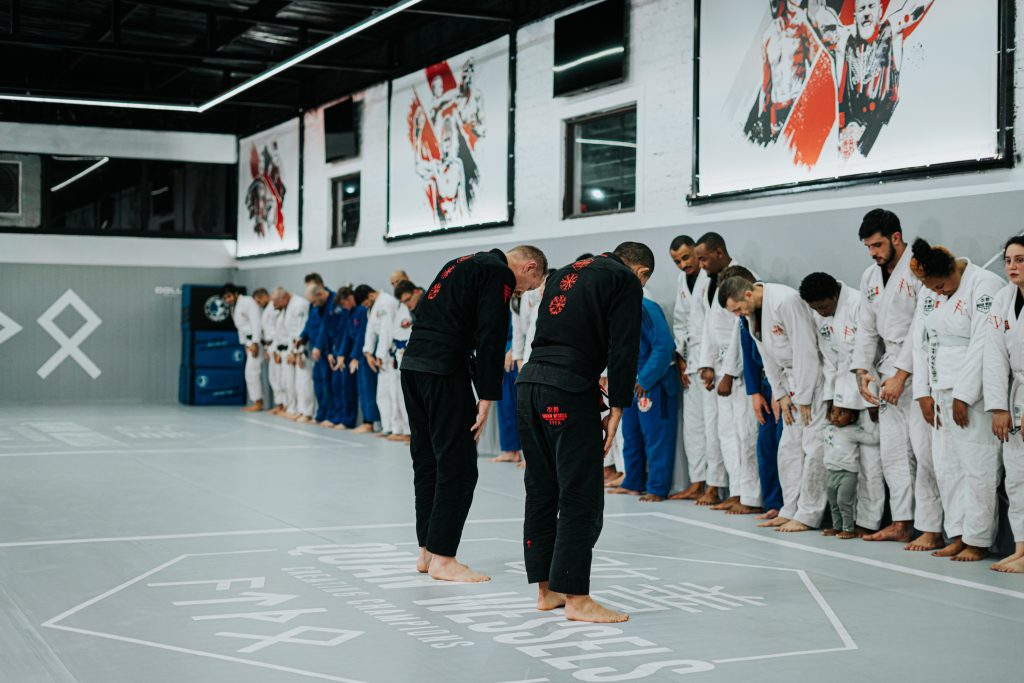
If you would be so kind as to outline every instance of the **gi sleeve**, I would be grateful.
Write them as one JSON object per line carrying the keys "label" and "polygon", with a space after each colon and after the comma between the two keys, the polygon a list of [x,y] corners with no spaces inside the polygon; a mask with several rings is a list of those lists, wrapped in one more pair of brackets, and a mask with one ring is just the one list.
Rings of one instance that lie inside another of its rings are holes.
{"label": "gi sleeve", "polygon": [[262,329],[262,310],[257,303],[253,299],[250,309],[250,316],[251,326],[250,331],[251,337],[248,344],[258,343],[261,341]]}
{"label": "gi sleeve", "polygon": [[393,333],[398,311],[398,301],[390,296],[384,303],[384,314],[380,321],[376,348],[374,353],[377,358],[385,360],[389,357],[393,340]]}
{"label": "gi sleeve", "polygon": [[329,353],[333,354],[334,340],[334,333],[336,326],[337,316],[328,314],[323,319],[317,339],[311,341],[312,348],[319,349],[324,356]]}
{"label": "gi sleeve", "polygon": [[[714,369],[719,350],[712,333],[712,316],[711,311],[707,311],[705,316],[701,332],[700,357],[699,364],[701,368],[709,368]],[[704,303],[695,301],[695,305],[701,305]]]}
{"label": "gi sleeve", "polygon": [[742,355],[744,384],[748,396],[759,394],[761,389],[761,374],[763,367],[756,349],[755,341],[749,331],[749,327],[745,319],[741,319],[740,326],[740,343]]}
{"label": "gi sleeve", "polygon": [[[851,367],[851,371],[864,370],[870,372],[872,369],[879,342],[879,337],[877,329],[876,305],[865,299],[860,307],[857,323],[857,330]],[[871,270],[876,266],[871,266],[862,276],[860,290],[862,294],[867,291]]]}
{"label": "gi sleeve", "polygon": [[672,361],[676,348],[666,319],[660,307],[656,303],[645,300],[643,304],[642,317],[642,333],[650,341],[650,352],[645,362],[638,370],[637,383],[645,390],[650,390],[663,378]]}
{"label": "gi sleeve", "polygon": [[931,395],[929,363],[926,333],[923,318],[923,306],[924,298],[918,297],[918,303],[908,337],[903,346],[911,346],[912,358],[912,399],[917,400]]}
{"label": "gi sleeve", "polygon": [[379,334],[379,330],[380,326],[378,314],[381,309],[377,307],[382,305],[379,300],[374,302],[373,306],[367,311],[366,331],[364,335],[364,340],[362,348],[362,352],[371,356],[375,356],[376,347]]}
{"label": "gi sleeve", "polygon": [[527,330],[523,314],[526,312],[528,294],[524,294],[520,302],[520,312],[512,312],[512,358],[518,361],[523,360],[524,356]]}
{"label": "gi sleeve", "polygon": [[352,309],[349,313],[341,329],[335,351],[335,356],[343,358],[350,359],[354,347],[356,328],[357,313],[356,309]]}
{"label": "gi sleeve", "polygon": [[[905,341],[894,361],[895,367],[899,370],[903,370],[909,373],[913,373],[914,361],[913,355],[914,351]],[[920,293],[923,286],[915,277],[912,281],[916,285],[915,293],[915,297],[918,302],[921,300]],[[919,309],[915,307],[915,318],[916,312]],[[911,327],[914,325],[912,321]]]}
{"label": "gi sleeve", "polygon": [[614,408],[626,408],[632,406],[637,370],[642,319],[642,304],[643,292],[639,281],[633,274],[625,274],[610,304],[608,314],[609,330],[608,369],[607,368],[609,405]]}
{"label": "gi sleeve", "polygon": [[489,265],[482,268],[476,287],[477,303],[475,339],[476,365],[473,381],[478,397],[482,400],[497,401],[502,399],[502,383],[504,376],[504,360],[508,334],[510,309],[509,302],[515,283],[513,273],[503,265]]}
{"label": "gi sleeve", "polygon": [[673,311],[673,323],[672,327],[676,353],[683,359],[687,359],[687,342],[689,331],[689,321],[691,306],[691,298],[682,296],[686,283],[686,276],[685,272],[680,272],[677,282],[677,294]]}
{"label": "gi sleeve", "polygon": [[971,307],[971,326],[970,337],[965,360],[953,388],[953,398],[958,399],[969,405],[973,405],[983,398],[983,361],[989,338],[996,335],[997,328],[988,321],[993,307],[993,301],[1003,286],[1003,282],[995,277],[979,277],[978,285],[972,293],[972,300],[968,303]]}
{"label": "gi sleeve", "polygon": [[801,405],[811,405],[821,369],[817,343],[817,336],[811,311],[807,305],[797,296],[785,297],[780,309],[780,316],[791,331],[789,335],[793,353],[793,381],[794,403]]}
{"label": "gi sleeve", "polygon": [[251,336],[244,309],[238,300],[232,312],[232,320],[238,333],[239,344],[246,345],[249,341]]}
{"label": "gi sleeve", "polygon": [[297,351],[298,346],[294,341],[304,339],[303,335],[308,331],[309,319],[309,304],[303,298],[299,304],[295,304],[294,300],[290,302],[285,317],[286,325],[289,335],[291,349],[293,352]]}
{"label": "gi sleeve", "polygon": [[1011,379],[1010,357],[1005,337],[1008,333],[1005,329],[1005,320],[1002,316],[1013,310],[1017,288],[1008,285],[995,298],[990,314],[987,319],[994,329],[993,333],[986,338],[983,365],[984,378],[983,383],[984,407],[986,411],[1009,410],[1009,395]]}
{"label": "gi sleeve", "polygon": [[743,378],[742,357],[742,351],[740,339],[740,322],[738,317],[731,331],[730,340],[723,356],[723,374],[738,378]]}

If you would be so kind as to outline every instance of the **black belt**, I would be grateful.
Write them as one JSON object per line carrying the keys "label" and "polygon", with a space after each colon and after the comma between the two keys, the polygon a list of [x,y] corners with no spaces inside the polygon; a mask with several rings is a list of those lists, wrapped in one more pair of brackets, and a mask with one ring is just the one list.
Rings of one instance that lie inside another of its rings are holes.
{"label": "black belt", "polygon": [[599,375],[600,371],[595,371],[581,356],[579,351],[568,347],[560,346],[545,346],[543,347],[534,347],[530,354],[530,361],[548,362],[587,379]]}

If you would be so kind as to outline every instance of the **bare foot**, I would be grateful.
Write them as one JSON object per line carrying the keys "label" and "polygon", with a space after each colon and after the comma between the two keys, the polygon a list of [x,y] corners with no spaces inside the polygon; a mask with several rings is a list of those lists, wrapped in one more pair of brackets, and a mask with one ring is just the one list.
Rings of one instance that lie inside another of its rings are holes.
{"label": "bare foot", "polygon": [[603,470],[603,478],[605,482],[607,482],[617,477],[618,473],[613,466],[605,466]]}
{"label": "bare foot", "polygon": [[694,482],[687,489],[669,495],[668,500],[697,500],[702,494],[704,490],[704,482]]}
{"label": "bare foot", "polygon": [[776,517],[769,520],[761,523],[756,526],[766,528],[775,528],[780,527],[786,524],[791,520],[780,515],[777,515]]}
{"label": "bare foot", "polygon": [[387,437],[388,442],[389,441],[397,442],[403,440],[404,436],[400,434],[392,434]]}
{"label": "bare foot", "polygon": [[325,419],[319,423],[318,422],[319,426],[326,428],[334,428],[335,424],[329,420]]}
{"label": "bare foot", "polygon": [[856,532],[857,532],[858,536],[862,537],[874,533],[878,529],[870,529],[858,525],[854,527]]}
{"label": "bare foot", "polygon": [[520,460],[520,461],[516,463],[516,468],[520,469],[524,469],[526,468],[526,464],[525,460]]}
{"label": "bare foot", "polygon": [[647,493],[641,496],[637,499],[641,502],[661,502],[665,500],[664,497],[649,493]]}
{"label": "bare foot", "polygon": [[351,430],[355,433],[372,433],[373,429],[373,425],[368,423],[364,423]]}
{"label": "bare foot", "polygon": [[550,611],[565,606],[566,602],[566,595],[550,590],[545,587],[539,587],[538,592],[538,596],[537,609],[541,611]]}
{"label": "bare foot", "polygon": [[345,425],[341,424],[336,424],[338,425],[334,425],[333,429],[341,431],[345,431],[349,429]]}
{"label": "bare foot", "polygon": [[960,537],[956,537],[951,539],[950,543],[941,549],[931,553],[932,556],[941,558],[946,557],[953,557],[961,552],[965,547],[965,546]]}
{"label": "bare foot", "polygon": [[710,506],[715,505],[721,502],[721,500],[718,494],[716,486],[707,486],[704,492],[697,500],[696,505],[701,506]]}
{"label": "bare foot", "polygon": [[739,496],[731,496],[731,497],[715,505],[710,506],[712,510],[716,510],[727,511],[740,504],[740,500]]}
{"label": "bare foot", "polygon": [[854,531],[843,531],[837,534],[837,538],[843,540],[847,540],[856,538],[860,535]]}
{"label": "bare foot", "polygon": [[998,572],[1005,573],[1011,573],[1024,574],[1024,555],[1019,555],[1015,554],[1006,558],[999,562],[992,565],[991,569]]}
{"label": "bare foot", "polygon": [[387,439],[391,434],[391,432],[387,432],[381,431],[383,432],[376,433],[373,435],[377,438],[382,438]]}
{"label": "bare foot", "polygon": [[433,555],[429,564],[428,573],[435,580],[465,583],[473,583],[490,581],[491,577],[472,570],[467,566],[458,562],[455,558]]}
{"label": "bare foot", "polygon": [[621,485],[625,478],[625,474],[623,472],[613,479],[605,482],[605,488],[615,488],[621,486]]}
{"label": "bare foot", "polygon": [[910,542],[912,533],[909,522],[894,522],[889,526],[879,531],[864,537],[863,540],[868,541],[893,541],[906,543]]}
{"label": "bare foot", "polygon": [[770,509],[759,515],[758,514],[757,519],[768,520],[772,520],[778,517],[779,511],[776,509]]}
{"label": "bare foot", "polygon": [[628,489],[624,488],[620,486],[616,486],[607,490],[607,494],[640,496],[642,492]]}
{"label": "bare foot", "polygon": [[733,515],[748,515],[762,512],[764,508],[739,504],[726,511],[726,514]]}
{"label": "bare foot", "polygon": [[931,551],[942,547],[944,543],[943,537],[941,533],[933,532],[924,532],[916,539],[904,547],[904,550],[911,551]]}
{"label": "bare foot", "polygon": [[425,548],[421,547],[419,550],[419,556],[417,561],[416,568],[419,573],[428,573],[429,568],[432,556]]}
{"label": "bare foot", "polygon": [[974,562],[979,561],[988,556],[989,552],[988,548],[984,548],[968,545],[965,544],[964,549],[958,554],[950,559],[954,561],[959,562]]}
{"label": "bare foot", "polygon": [[257,400],[250,405],[246,406],[241,409],[244,412],[261,412],[264,408],[262,400]]}
{"label": "bare foot", "polygon": [[501,463],[507,462],[512,463],[519,462],[521,458],[518,452],[506,452],[501,453],[499,456],[490,458],[490,462]]}
{"label": "bare foot", "polygon": [[811,527],[797,520],[793,519],[778,527],[775,531],[787,533],[794,533],[807,531],[811,530]]}
{"label": "bare foot", "polygon": [[615,612],[599,604],[588,595],[586,596],[566,596],[565,615],[571,621],[579,621],[597,623],[618,623],[627,621],[630,617],[626,614]]}
{"label": "bare foot", "polygon": [[822,531],[822,536],[830,537],[837,536],[840,532],[833,528],[827,528]]}
{"label": "bare foot", "polygon": [[407,445],[411,444],[411,435],[401,435],[396,441],[401,443]]}

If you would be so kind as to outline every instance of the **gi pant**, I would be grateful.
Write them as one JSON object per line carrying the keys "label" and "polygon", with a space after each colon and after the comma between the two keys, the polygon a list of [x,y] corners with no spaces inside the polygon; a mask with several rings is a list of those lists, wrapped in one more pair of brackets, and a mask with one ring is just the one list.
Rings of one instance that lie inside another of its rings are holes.
{"label": "gi pant", "polygon": [[858,473],[841,470],[828,470],[827,497],[830,506],[833,524],[833,528],[837,531],[853,532],[855,528],[855,513],[858,483]]}
{"label": "gi pant", "polygon": [[[1015,542],[1019,543],[1024,542],[1024,432],[1010,433],[1009,441],[1001,446],[1005,471],[1005,487],[1008,500],[1008,521]],[[1021,377],[1016,376],[1011,391],[1011,416],[1014,428],[1020,428],[1021,418],[1024,413],[1024,396],[1020,395],[1023,384]]]}
{"label": "gi pant", "polygon": [[372,424],[381,421],[381,416],[376,401],[378,374],[371,369],[365,359],[359,359],[358,369],[355,375],[357,386],[359,408],[363,422]]}
{"label": "gi pant", "polygon": [[527,575],[530,584],[548,580],[550,590],[571,595],[588,595],[590,591],[590,574],[593,550],[602,529],[604,501],[602,458],[603,439],[598,389],[574,392],[543,384],[525,383],[518,386],[518,422],[526,465],[525,476],[526,498],[524,528],[524,552]]}
{"label": "gi pant", "polygon": [[497,406],[500,449],[504,452],[518,452],[522,450],[517,423],[517,398],[516,381],[518,377],[518,365],[514,363],[510,371],[505,372],[502,388],[502,397]]}
{"label": "gi pant", "polygon": [[730,496],[739,496],[741,504],[754,507],[761,507],[763,502],[759,477],[756,446],[757,438],[757,422],[753,414],[752,405],[743,385],[736,379],[730,396],[724,397],[718,396],[718,426],[723,462],[727,473]]}
{"label": "gi pant", "polygon": [[285,386],[282,367],[287,367],[283,360],[279,363],[275,363],[272,352],[268,364],[268,379],[273,396],[275,406],[285,406],[287,409],[288,401],[288,393]]}
{"label": "gi pant", "polygon": [[406,406],[403,397],[399,367],[404,351],[399,351],[395,359],[394,368],[384,377],[390,384],[390,394],[392,398],[392,408],[391,433],[398,435],[410,435],[409,418]]}
{"label": "gi pant", "polygon": [[301,415],[312,418],[316,410],[313,377],[313,367],[310,359],[300,353],[296,360],[294,368],[294,376],[295,412]]}
{"label": "gi pant", "polygon": [[[878,445],[870,445],[861,443],[860,447],[859,474],[857,481],[857,500],[856,525],[875,532],[880,529],[885,505],[885,488],[880,449]],[[859,421],[871,421],[870,412],[865,409],[860,412]]]}
{"label": "gi pant", "polygon": [[251,402],[261,401],[263,397],[262,374],[262,354],[261,352],[254,358],[248,348],[245,349],[246,359],[244,374],[248,395]]}
{"label": "gi pant", "polygon": [[458,548],[478,477],[476,444],[470,429],[476,419],[476,402],[470,378],[465,372],[442,375],[407,370],[401,372],[401,383],[411,428],[411,452],[414,475],[417,544],[431,553],[454,558]]}
{"label": "gi pant", "polygon": [[784,503],[779,516],[789,519],[794,519],[810,527],[819,527],[827,502],[827,471],[824,465],[824,440],[822,431],[825,424],[826,405],[822,399],[822,389],[820,385],[815,389],[811,404],[812,418],[809,425],[804,426],[799,409],[794,403],[794,421],[792,425],[784,425],[778,452],[778,465]]}
{"label": "gi pant", "polygon": [[723,459],[722,446],[720,435],[718,410],[720,398],[717,394],[717,385],[721,378],[720,373],[716,371],[715,384],[710,391],[705,390],[702,382],[698,385],[696,393],[701,397],[706,440],[705,459],[705,467],[706,485],[718,488],[727,487],[729,483]]}
{"label": "gi pant", "polygon": [[315,421],[320,422],[328,418],[331,413],[336,411],[335,399],[332,395],[332,377],[333,373],[327,361],[326,354],[322,354],[320,360],[313,363],[310,358],[305,361],[312,364],[312,380],[317,407],[315,415]]}
{"label": "gi pant", "polygon": [[939,470],[944,467],[948,469],[948,463],[941,464],[935,460],[935,440],[937,430],[926,422],[921,414],[919,404],[914,400],[912,412],[909,418],[911,443],[916,465],[914,480],[914,527],[923,532],[941,533],[943,531],[944,511],[947,507],[948,495],[942,495],[942,489],[949,482],[940,482]]}
{"label": "gi pant", "polygon": [[347,363],[340,371],[331,371],[331,409],[327,414],[326,419],[335,424],[340,424],[350,428],[355,427],[358,404],[357,393],[357,376],[348,372]]}
{"label": "gi pant", "polygon": [[945,491],[951,503],[946,509],[946,530],[950,537],[961,536],[964,544],[988,549],[994,543],[998,526],[997,490],[1002,476],[1001,445],[991,431],[991,416],[986,413],[982,401],[968,407],[968,428],[961,428],[954,423],[952,411],[953,390],[936,391],[936,404],[941,425],[938,429],[940,439],[939,458],[936,462],[940,489]]}
{"label": "gi pant", "polygon": [[783,430],[783,424],[781,420],[776,420],[773,413],[769,412],[764,425],[758,425],[757,444],[757,457],[764,510],[780,510],[783,505],[783,494],[779,478],[778,463],[778,452]]}
{"label": "gi pant", "polygon": [[[690,482],[703,482],[707,479],[708,461],[708,455],[707,431],[704,415],[704,408],[707,401],[704,394],[709,394],[704,389],[697,374],[689,374],[690,386],[682,390],[681,397],[683,405],[683,425],[682,430],[686,465],[688,469]],[[682,463],[677,461],[676,466],[680,467]]]}
{"label": "gi pant", "polygon": [[[395,425],[394,426],[396,411],[394,385],[398,371],[393,368],[389,357],[384,363],[377,374],[377,382],[376,401],[380,413],[383,433],[394,433]],[[404,382],[402,382],[403,389],[404,393]]]}
{"label": "gi pant", "polygon": [[280,366],[279,378],[285,398],[284,403],[287,413],[294,414],[298,414],[298,404],[296,390],[296,368],[294,364],[287,364],[287,354],[283,354]]}
{"label": "gi pant", "polygon": [[[889,502],[893,521],[909,521],[914,519],[914,497],[916,462],[911,440],[923,442],[923,432],[929,428],[921,417],[919,407],[913,399],[909,380],[897,405],[880,405],[879,419],[881,456],[884,479],[889,491]],[[890,375],[883,377],[883,381],[889,379]]]}
{"label": "gi pant", "polygon": [[650,403],[644,403],[646,410],[642,409],[638,400],[634,397],[632,406],[624,410],[621,425],[624,442],[623,456],[626,476],[622,484],[623,488],[636,491],[642,491],[666,498],[671,488],[677,430],[678,396],[669,396],[664,387],[658,385],[646,396]]}

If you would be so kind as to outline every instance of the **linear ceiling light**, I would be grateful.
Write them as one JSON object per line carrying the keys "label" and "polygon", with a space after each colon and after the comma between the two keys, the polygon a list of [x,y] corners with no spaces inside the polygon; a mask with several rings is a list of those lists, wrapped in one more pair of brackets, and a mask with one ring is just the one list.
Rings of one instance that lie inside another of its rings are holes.
{"label": "linear ceiling light", "polygon": [[56,192],[66,187],[79,180],[110,161],[110,157],[101,157],[98,161],[84,170],[51,188],[51,192]]}
{"label": "linear ceiling light", "polygon": [[0,93],[0,100],[20,101],[87,106],[202,113],[269,79],[323,51],[423,1],[424,0],[404,0],[371,16],[341,32],[328,38],[213,98],[199,105],[184,105],[84,98],[38,96]]}
{"label": "linear ceiling light", "polygon": [[562,65],[556,65],[552,68],[554,72],[562,72],[579,66],[586,63],[625,52],[625,46],[619,46],[597,52],[577,59]]}

